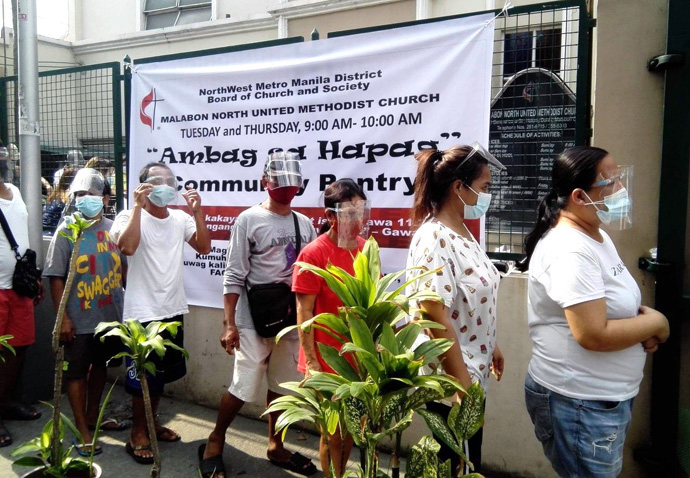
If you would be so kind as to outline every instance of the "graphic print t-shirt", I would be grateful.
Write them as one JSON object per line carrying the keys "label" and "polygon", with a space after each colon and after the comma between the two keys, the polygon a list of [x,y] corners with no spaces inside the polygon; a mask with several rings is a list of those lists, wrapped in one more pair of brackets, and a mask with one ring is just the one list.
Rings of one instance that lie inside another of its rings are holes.
{"label": "graphic print t-shirt", "polygon": [[[293,215],[284,216],[276,214],[259,205],[255,205],[239,215],[233,228],[228,249],[228,255],[224,277],[224,294],[235,293],[239,296],[235,319],[236,327],[254,329],[246,295],[245,284],[249,286],[261,284],[279,283],[292,284],[292,267],[297,258],[296,237]],[[309,218],[296,212],[298,218],[301,238],[302,249],[317,236]]]}
{"label": "graphic print t-shirt", "polygon": [[[83,232],[76,264],[74,280],[68,299],[66,310],[67,314],[74,324],[77,334],[92,334],[99,322],[121,321],[123,309],[123,280],[122,276],[123,258],[114,239],[110,235],[111,219],[103,218]],[[67,278],[73,246],[72,242],[58,233],[62,231],[69,232],[64,222],[53,237],[47,253],[45,269],[43,275],[47,277],[58,277]]]}
{"label": "graphic print t-shirt", "polygon": [[496,308],[500,275],[484,251],[475,241],[466,239],[435,219],[422,225],[415,234],[411,243],[407,264],[408,268],[417,267],[422,268],[411,272],[409,278],[430,270],[442,267],[437,273],[423,277],[410,285],[407,290],[408,295],[419,290],[430,290],[439,294],[450,313],[451,321],[459,340],[465,363],[472,381],[478,381],[486,392],[492,357],[496,342]]}

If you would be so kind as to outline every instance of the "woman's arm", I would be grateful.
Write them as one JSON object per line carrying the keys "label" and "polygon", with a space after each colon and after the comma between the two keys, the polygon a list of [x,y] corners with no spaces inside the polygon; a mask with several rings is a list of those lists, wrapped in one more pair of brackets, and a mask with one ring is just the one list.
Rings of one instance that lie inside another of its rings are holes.
{"label": "woman's arm", "polygon": [[453,346],[441,356],[441,362],[445,372],[459,380],[462,386],[467,389],[472,385],[472,381],[463,358],[459,341],[451,322],[447,309],[443,304],[432,301],[422,301],[419,306],[429,314],[430,319],[444,326],[446,329],[428,329],[434,339],[444,338],[453,339]]}
{"label": "woman's arm", "polygon": [[[307,371],[322,371],[317,357],[316,347],[313,333],[306,333],[298,328],[300,343],[305,355],[305,359]],[[315,294],[308,294],[296,293],[297,305],[297,324],[300,325],[314,317],[313,313],[316,296]]]}
{"label": "woman's arm", "polygon": [[645,341],[651,338],[655,338],[660,342],[665,342],[669,335],[669,325],[665,316],[652,308],[642,306],[637,316],[625,319],[608,320],[606,316],[606,300],[602,298],[570,306],[564,309],[566,318],[574,338],[586,350],[608,352],[622,350]]}

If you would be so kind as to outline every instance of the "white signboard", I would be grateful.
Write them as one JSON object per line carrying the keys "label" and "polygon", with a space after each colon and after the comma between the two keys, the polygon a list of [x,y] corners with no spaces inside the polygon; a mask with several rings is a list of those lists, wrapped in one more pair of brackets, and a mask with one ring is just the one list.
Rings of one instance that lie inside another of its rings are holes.
{"label": "white signboard", "polygon": [[[445,148],[476,140],[488,144],[493,29],[485,23],[493,17],[488,14],[357,35],[208,56],[137,65],[132,77],[129,176],[129,194],[136,188],[139,168],[152,161],[165,162],[177,176],[182,189],[190,185],[200,192],[206,220],[213,237],[213,251],[207,256],[200,256],[187,246],[185,254],[185,286],[190,304],[222,308],[222,275],[225,264],[227,243],[234,220],[241,211],[266,199],[260,181],[264,160],[274,148],[297,151],[303,160],[304,186],[292,205],[313,219],[316,228],[324,221],[322,193],[329,183],[348,176],[360,183],[373,204],[371,229],[382,248],[382,261],[385,272],[402,269],[411,234],[410,213],[416,164],[413,155],[422,148]],[[186,208],[180,196],[178,206]]]}

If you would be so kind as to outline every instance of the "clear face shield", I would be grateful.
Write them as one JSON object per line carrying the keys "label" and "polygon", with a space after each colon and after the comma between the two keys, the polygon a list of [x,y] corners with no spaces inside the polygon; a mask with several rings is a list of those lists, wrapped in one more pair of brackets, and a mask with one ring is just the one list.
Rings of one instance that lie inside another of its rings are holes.
{"label": "clear face shield", "polygon": [[597,179],[591,188],[590,192],[598,194],[598,200],[592,200],[591,204],[597,208],[597,215],[602,223],[615,230],[625,230],[632,227],[632,208],[633,166],[620,166],[615,169],[597,174]]}
{"label": "clear face shield", "polygon": [[146,183],[152,185],[153,187],[148,196],[148,198],[155,206],[162,207],[166,207],[167,205],[177,203],[178,183],[176,178],[171,174],[167,175],[152,176],[146,179]]}
{"label": "clear face shield", "polygon": [[507,169],[500,161],[478,142],[474,141],[470,146],[472,150],[458,166],[459,168],[466,162],[477,155],[485,159],[489,164],[489,166],[494,168],[500,171]]}
{"label": "clear face shield", "polygon": [[338,246],[345,249],[352,250],[357,248],[357,237],[368,238],[369,234],[369,222],[371,210],[371,205],[370,201],[358,200],[360,201],[350,201],[339,203],[331,211],[335,212],[337,219]]}
{"label": "clear face shield", "polygon": [[274,189],[286,187],[293,187],[300,188],[302,185],[302,180],[301,163],[297,154],[290,152],[277,152],[269,155],[264,169],[264,173],[267,183],[268,189]]}
{"label": "clear face shield", "polygon": [[63,210],[62,216],[64,217],[78,211],[86,218],[95,218],[100,214],[103,208],[103,196],[105,185],[105,181],[102,175],[94,169],[90,168],[83,168],[76,173],[69,187],[69,202]]}
{"label": "clear face shield", "polygon": [[13,179],[13,170],[12,165],[8,151],[6,147],[2,146],[0,149],[0,178],[4,182],[11,183]]}
{"label": "clear face shield", "polygon": [[79,150],[69,150],[66,154],[66,166],[73,166],[79,168],[83,167],[85,163],[83,153]]}

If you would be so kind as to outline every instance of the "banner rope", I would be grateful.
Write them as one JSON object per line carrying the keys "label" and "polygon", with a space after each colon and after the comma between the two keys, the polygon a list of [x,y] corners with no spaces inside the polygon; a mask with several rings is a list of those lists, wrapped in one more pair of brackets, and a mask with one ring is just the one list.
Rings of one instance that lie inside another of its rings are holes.
{"label": "banner rope", "polygon": [[505,0],[505,2],[500,12],[491,19],[486,21],[483,28],[485,28],[491,24],[497,19],[502,16],[508,17],[509,15],[508,10],[513,7],[511,0]]}

